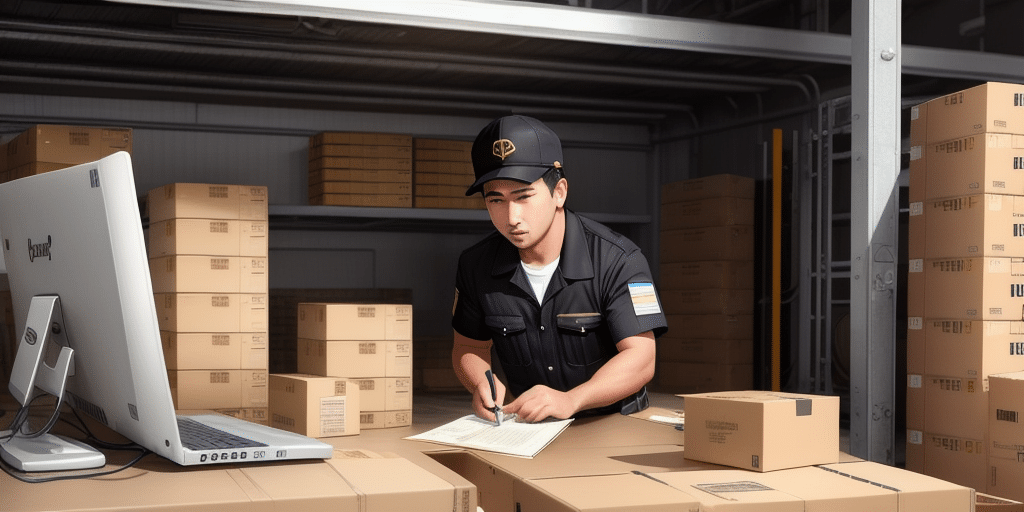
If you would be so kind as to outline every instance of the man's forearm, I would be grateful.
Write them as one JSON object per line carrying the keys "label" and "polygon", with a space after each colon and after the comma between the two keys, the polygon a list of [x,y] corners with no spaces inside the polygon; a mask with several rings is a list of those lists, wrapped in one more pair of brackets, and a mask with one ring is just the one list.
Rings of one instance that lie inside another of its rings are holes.
{"label": "man's forearm", "polygon": [[576,406],[576,412],[612,404],[638,391],[653,378],[655,366],[655,341],[652,333],[646,332],[619,342],[620,351],[595,373],[591,379],[568,392]]}

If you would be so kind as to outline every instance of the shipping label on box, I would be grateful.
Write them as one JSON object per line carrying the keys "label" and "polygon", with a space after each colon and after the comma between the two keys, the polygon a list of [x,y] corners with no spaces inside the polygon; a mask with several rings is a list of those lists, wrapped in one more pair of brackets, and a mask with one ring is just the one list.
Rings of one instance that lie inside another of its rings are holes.
{"label": "shipping label on box", "polygon": [[925,202],[925,215],[927,219],[925,259],[990,256],[996,257],[1024,255],[1024,197],[993,194],[972,195]]}
{"label": "shipping label on box", "polygon": [[990,82],[981,85],[943,96],[927,102],[927,139],[929,143],[942,142],[974,134],[990,132],[997,133],[1024,134],[1024,84]]}
{"label": "shipping label on box", "polygon": [[1024,322],[1018,321],[927,320],[924,324],[925,369],[918,373],[981,380],[981,390],[988,390],[989,375],[1015,371],[1024,368]]}
{"label": "shipping label on box", "polygon": [[299,303],[298,308],[298,338],[325,340],[412,340],[412,306],[408,304],[353,304],[331,303]]}
{"label": "shipping label on box", "polygon": [[944,258],[924,261],[925,285],[928,296],[925,306],[925,318],[985,320],[1021,320],[1024,309],[1024,258],[979,257],[975,258]]}
{"label": "shipping label on box", "polygon": [[975,194],[1024,195],[1024,177],[1020,174],[1024,166],[1024,135],[1015,135],[1007,133],[982,133],[930,145],[924,148],[927,169],[926,196],[923,200],[937,199]]}
{"label": "shipping label on box", "polygon": [[839,461],[839,397],[757,391],[734,391],[684,395],[687,420],[686,458],[763,472],[802,466],[833,463]]}
{"label": "shipping label on box", "polygon": [[270,378],[269,387],[271,420],[270,424],[274,427],[312,437],[328,437],[354,435],[359,433],[360,397],[357,387],[345,378],[325,377],[295,374],[272,374]]}

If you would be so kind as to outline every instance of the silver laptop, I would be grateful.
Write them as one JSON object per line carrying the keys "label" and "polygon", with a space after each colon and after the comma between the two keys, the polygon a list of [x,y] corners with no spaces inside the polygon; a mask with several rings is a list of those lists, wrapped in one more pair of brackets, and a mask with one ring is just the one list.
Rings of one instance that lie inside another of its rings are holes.
{"label": "silver laptop", "polygon": [[[331,458],[333,447],[315,439],[215,413],[178,417],[174,409],[161,343],[145,243],[130,156],[122,151],[98,161],[0,184],[0,237],[13,299],[19,350],[9,389],[24,404],[37,394],[53,364],[41,368],[39,380],[35,383],[37,357],[30,356],[40,331],[47,332],[47,323],[26,330],[31,303],[58,303],[57,314],[63,325],[55,346],[71,348],[70,365],[64,391],[66,403],[146,448],[182,465],[271,461],[286,459]],[[207,440],[190,440],[193,431],[218,430],[218,435],[198,434]],[[33,314],[38,317],[40,307],[32,306]]]}

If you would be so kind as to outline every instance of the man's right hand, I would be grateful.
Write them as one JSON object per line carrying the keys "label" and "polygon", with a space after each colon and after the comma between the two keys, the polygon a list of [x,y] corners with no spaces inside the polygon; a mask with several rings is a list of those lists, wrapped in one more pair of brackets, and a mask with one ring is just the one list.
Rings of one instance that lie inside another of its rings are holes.
{"label": "man's right hand", "polygon": [[496,421],[494,410],[495,401],[499,405],[503,404],[506,391],[504,384],[496,377],[494,378],[495,394],[498,400],[492,400],[491,389],[487,379],[481,374],[481,379],[478,383],[474,394],[473,405],[474,413],[479,417],[488,421]]}

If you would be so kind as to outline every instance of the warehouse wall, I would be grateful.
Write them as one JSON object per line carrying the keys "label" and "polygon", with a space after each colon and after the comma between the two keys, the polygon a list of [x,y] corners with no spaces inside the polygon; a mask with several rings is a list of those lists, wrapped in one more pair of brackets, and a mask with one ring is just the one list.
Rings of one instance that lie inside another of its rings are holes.
{"label": "warehouse wall", "polygon": [[[34,123],[123,126],[133,128],[133,156],[138,194],[171,182],[237,183],[268,186],[270,205],[306,205],[308,136],[321,131],[399,132],[416,136],[471,140],[490,119],[435,115],[347,112],[107,98],[83,98],[34,95],[0,94],[0,135],[5,141]],[[443,221],[437,231],[377,231],[373,229],[306,231],[275,229],[270,233],[270,288],[411,288],[414,308],[414,336],[449,336],[456,261],[460,252],[490,231],[487,222],[469,230],[444,230]],[[654,179],[650,134],[646,126],[548,122],[562,139],[570,185],[569,205],[575,211],[655,216],[657,210],[651,201]],[[627,224],[616,226],[652,254],[649,228]]]}

